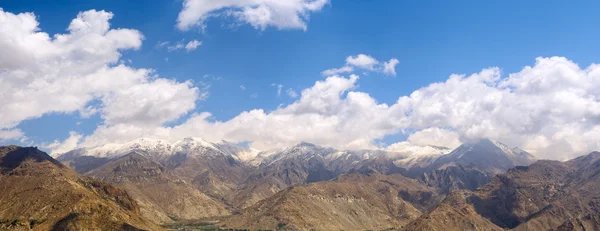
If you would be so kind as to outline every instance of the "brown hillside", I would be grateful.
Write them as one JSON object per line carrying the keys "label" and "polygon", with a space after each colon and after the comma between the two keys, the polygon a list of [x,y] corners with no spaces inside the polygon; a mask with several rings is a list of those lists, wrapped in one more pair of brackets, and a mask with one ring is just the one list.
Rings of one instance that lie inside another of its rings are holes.
{"label": "brown hillside", "polygon": [[142,218],[138,206],[125,191],[94,179],[79,175],[45,153],[33,148],[23,148],[15,146],[0,147],[0,206],[0,229],[5,230],[147,230],[161,230],[163,229],[152,222]]}
{"label": "brown hillside", "polygon": [[197,189],[192,185],[184,181],[157,163],[148,159],[143,156],[133,152],[110,162],[86,174],[101,180],[123,188],[137,201],[141,208],[141,212],[145,217],[161,223],[166,223],[173,222],[172,218],[179,220],[185,220],[198,219],[215,216],[221,216],[230,214],[224,204],[209,197]]}
{"label": "brown hillside", "polygon": [[370,229],[377,230],[398,227],[406,224],[415,219],[434,201],[438,199],[437,193],[431,188],[423,185],[417,181],[395,174],[387,176],[378,174],[364,175],[358,174],[342,175],[334,181],[319,182],[301,186],[292,186],[257,204],[248,208],[238,215],[231,216],[220,224],[229,228],[274,229],[285,227],[294,230],[361,230]]}

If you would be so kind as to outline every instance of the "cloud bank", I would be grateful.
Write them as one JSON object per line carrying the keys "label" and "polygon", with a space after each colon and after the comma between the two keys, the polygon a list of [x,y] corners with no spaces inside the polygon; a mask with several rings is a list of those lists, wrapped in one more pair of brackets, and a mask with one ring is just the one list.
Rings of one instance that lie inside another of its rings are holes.
{"label": "cloud bank", "polygon": [[400,96],[394,105],[381,104],[367,93],[357,91],[358,76],[331,76],[302,91],[298,100],[293,103],[270,112],[260,109],[243,112],[229,121],[213,121],[209,112],[196,113],[180,125],[170,127],[134,125],[130,123],[99,127],[95,132],[82,140],[82,145],[91,146],[109,142],[125,141],[150,134],[154,137],[164,139],[180,139],[187,136],[200,136],[212,140],[253,141],[251,145],[256,148],[263,149],[286,146],[305,141],[341,148],[355,149],[362,148],[376,148],[375,141],[390,135],[404,132],[410,134],[408,140],[411,144],[456,147],[462,142],[483,138],[500,140],[510,145],[519,146],[543,158],[566,159],[600,148],[597,138],[600,134],[600,103],[598,99],[600,92],[600,66],[595,64],[583,69],[568,59],[562,57],[536,58],[535,65],[525,67],[519,72],[502,76],[499,68],[488,68],[470,75],[452,75],[444,82],[433,83],[406,96]]}
{"label": "cloud bank", "polygon": [[14,128],[22,121],[39,117],[51,113],[78,113],[84,118],[99,112],[106,125],[125,123],[130,124],[153,124],[157,126],[180,117],[195,108],[195,103],[201,95],[200,90],[190,81],[182,82],[158,77],[151,69],[135,69],[118,62],[122,51],[139,49],[142,43],[143,36],[139,31],[130,29],[110,29],[109,21],[114,15],[109,12],[92,10],[80,13],[71,22],[67,29],[68,33],[51,36],[40,31],[36,17],[33,13],[14,14],[0,9],[0,51],[0,90],[0,138],[15,138],[21,131]]}
{"label": "cloud bank", "polygon": [[[318,81],[314,85],[299,92],[295,101],[271,111],[260,109],[245,111],[227,121],[214,120],[210,112],[198,112],[196,103],[206,95],[190,81],[180,82],[159,77],[150,69],[137,69],[119,63],[122,51],[139,49],[144,38],[139,31],[131,29],[110,29],[109,19],[114,15],[108,12],[91,10],[79,14],[68,27],[67,33],[50,36],[39,29],[35,15],[28,13],[16,14],[0,11],[0,49],[7,52],[0,52],[0,139],[19,139],[27,136],[18,128],[19,122],[52,113],[77,113],[82,117],[99,114],[104,122],[90,134],[71,133],[68,139],[51,143],[46,146],[58,152],[77,147],[92,146],[115,142],[125,142],[142,137],[176,140],[191,136],[203,137],[209,140],[252,141],[251,146],[260,149],[288,146],[304,141],[340,148],[377,148],[377,140],[400,133],[408,134],[408,143],[419,145],[438,145],[454,147],[464,142],[481,138],[490,138],[531,151],[539,157],[564,160],[600,148],[600,72],[600,63],[582,67],[564,57],[542,57],[535,59],[535,63],[517,72],[504,74],[497,67],[485,68],[478,73],[466,74],[452,74],[443,82],[434,83],[401,97],[391,105],[380,103],[366,92],[361,92],[358,83],[361,77],[343,71]],[[399,61],[375,62],[366,56],[356,55],[346,59],[348,66],[392,73],[389,67],[397,65]],[[175,125],[164,125],[183,117],[182,122]]]}

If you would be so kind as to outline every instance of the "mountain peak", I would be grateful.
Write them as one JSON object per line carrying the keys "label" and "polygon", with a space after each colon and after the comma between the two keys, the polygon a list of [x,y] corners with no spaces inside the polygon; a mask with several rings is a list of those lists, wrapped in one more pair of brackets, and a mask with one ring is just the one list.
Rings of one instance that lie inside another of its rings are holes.
{"label": "mountain peak", "polygon": [[577,168],[582,168],[587,165],[592,164],[600,160],[600,152],[595,151],[585,155],[584,155],[568,161],[566,163],[573,166]]}
{"label": "mountain peak", "polygon": [[0,172],[8,171],[20,165],[25,161],[29,159],[33,160],[36,162],[43,162],[47,161],[55,165],[60,168],[64,168],[64,165],[57,161],[47,154],[41,151],[35,147],[21,147],[12,145],[10,146],[0,146]]}
{"label": "mountain peak", "polygon": [[220,153],[223,153],[220,149],[216,147],[216,145],[204,139],[196,137],[187,137],[180,141],[174,143],[175,148],[174,152],[179,152],[181,151],[191,153],[189,152],[193,152],[197,154],[201,154],[205,153],[206,150],[211,150],[216,151]]}
{"label": "mountain peak", "polygon": [[474,142],[465,143],[458,148],[465,149],[471,149],[475,148],[482,149],[492,149],[496,148],[501,150],[501,152],[509,156],[520,156],[526,158],[531,158],[535,159],[535,157],[527,152],[517,147],[512,147],[512,148],[505,144],[499,141],[487,138],[483,138]]}
{"label": "mountain peak", "polygon": [[536,158],[527,152],[517,148],[512,148],[500,142],[489,139],[481,139],[474,142],[465,143],[446,155],[439,158],[436,162],[436,166],[443,166],[459,164],[465,166],[474,165],[483,170],[496,174],[504,171],[515,166],[526,166],[534,162]]}

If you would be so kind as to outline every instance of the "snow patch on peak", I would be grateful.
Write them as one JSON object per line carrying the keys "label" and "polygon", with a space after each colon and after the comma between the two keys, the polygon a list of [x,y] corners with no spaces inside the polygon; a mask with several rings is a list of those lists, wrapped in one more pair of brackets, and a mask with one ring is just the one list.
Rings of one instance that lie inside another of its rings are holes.
{"label": "snow patch on peak", "polygon": [[133,151],[141,151],[147,153],[151,155],[166,155],[172,152],[173,147],[168,141],[155,139],[145,138],[141,138],[126,143],[120,144],[107,144],[93,148],[88,148],[80,150],[80,155],[85,156],[91,156],[103,158],[109,158],[121,156],[125,155]]}
{"label": "snow patch on peak", "polygon": [[214,144],[201,138],[189,137],[174,143],[164,140],[148,138],[141,138],[125,143],[111,143],[90,148],[83,148],[74,150],[67,153],[57,155],[57,158],[66,154],[78,156],[92,156],[102,158],[110,158],[119,157],[135,151],[139,151],[149,156],[158,156],[156,157],[173,155],[179,152],[191,152],[198,153],[203,150],[211,150],[220,152],[218,148],[216,148]]}
{"label": "snow patch on peak", "polygon": [[516,164],[526,164],[532,162],[536,160],[535,156],[519,148],[515,147],[512,148],[505,144],[501,142],[494,140],[485,138],[487,139],[481,139],[475,142],[465,143],[452,151],[449,155],[456,159],[460,159],[464,157],[468,153],[470,153],[469,156],[474,155],[490,155],[490,159],[493,155],[500,156],[505,156],[509,159]]}
{"label": "snow patch on peak", "polygon": [[219,150],[214,144],[205,140],[201,138],[193,137],[187,137],[180,141],[175,142],[174,145],[175,146],[179,148],[183,151],[188,150],[200,148],[200,147],[207,148],[215,150]]}
{"label": "snow patch on peak", "polygon": [[526,159],[535,160],[535,157],[529,153],[517,147],[512,148],[505,144],[494,140],[488,139],[490,142],[500,149],[505,153],[511,157],[525,158]]}
{"label": "snow patch on peak", "polygon": [[511,148],[504,144],[498,141],[493,140],[489,139],[488,139],[491,143],[500,149],[505,153],[508,155],[513,156],[517,155],[516,154],[514,151],[515,148]]}

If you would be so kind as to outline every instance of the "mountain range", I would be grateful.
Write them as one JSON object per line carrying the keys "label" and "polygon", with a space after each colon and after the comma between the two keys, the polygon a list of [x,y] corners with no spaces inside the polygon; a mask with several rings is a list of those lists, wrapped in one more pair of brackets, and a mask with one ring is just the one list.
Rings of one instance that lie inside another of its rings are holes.
{"label": "mountain range", "polygon": [[[416,230],[578,230],[593,230],[599,227],[597,186],[600,173],[600,154],[594,153],[566,162],[539,160],[524,150],[509,147],[499,142],[487,139],[464,144],[453,150],[430,146],[398,151],[374,150],[339,150],[308,143],[301,143],[292,147],[273,150],[259,151],[224,141],[215,143],[196,138],[189,138],[173,143],[145,138],[122,144],[109,144],[98,147],[78,149],[51,157],[33,148],[2,147],[12,149],[34,150],[47,156],[47,161],[79,178],[100,182],[117,190],[130,199],[135,219],[123,222],[139,229],[154,230],[161,227],[139,224],[179,224],[197,221],[209,221],[216,227],[239,229],[337,230],[374,230],[393,229]],[[18,219],[38,220],[36,216],[22,216]],[[1,213],[0,218],[13,218]]]}

